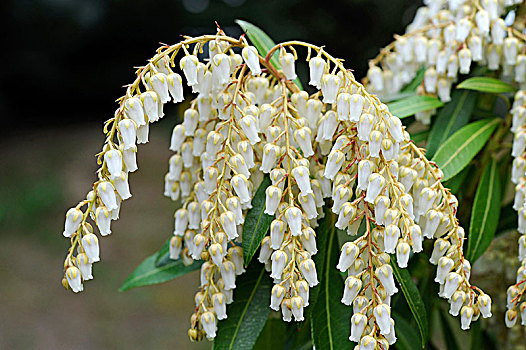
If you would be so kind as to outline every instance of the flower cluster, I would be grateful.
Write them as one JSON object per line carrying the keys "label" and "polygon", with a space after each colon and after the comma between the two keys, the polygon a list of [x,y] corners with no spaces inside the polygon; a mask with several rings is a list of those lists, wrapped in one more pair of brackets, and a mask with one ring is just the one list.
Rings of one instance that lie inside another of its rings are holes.
{"label": "flower cluster", "polygon": [[[388,99],[398,93],[402,87],[412,80],[420,69],[425,69],[423,83],[418,90],[419,94],[437,96],[443,102],[449,102],[452,84],[458,79],[458,74],[469,74],[473,62],[480,66],[485,66],[491,71],[499,71],[503,77],[524,85],[526,81],[526,54],[523,49],[526,37],[515,26],[515,10],[509,11],[510,7],[522,3],[522,0],[502,0],[458,1],[428,0],[423,7],[419,8],[412,23],[407,28],[406,35],[396,36],[395,40],[381,51],[380,55],[371,61],[366,81],[367,88],[382,97]],[[416,119],[428,125],[435,110],[429,110],[415,114]],[[500,17],[507,13],[506,19]]]}
{"label": "flower cluster", "polygon": [[525,198],[526,172],[526,160],[525,156],[526,146],[526,91],[520,89],[516,94],[511,112],[512,116],[512,123],[511,130],[514,134],[512,150],[513,163],[512,168],[511,181],[516,185],[513,209],[518,212],[518,230],[521,235],[518,241],[518,258],[520,262],[520,266],[517,272],[516,280],[516,284],[509,287],[507,291],[507,311],[505,317],[506,326],[511,328],[516,324],[519,314],[522,320],[521,324],[526,326],[526,299],[522,298],[526,291],[526,202]]}
{"label": "flower cluster", "polygon": [[[162,47],[151,61],[137,72],[138,78],[128,89],[114,117],[106,124],[107,140],[99,159],[102,165],[92,192],[66,215],[65,235],[73,239],[65,264],[65,285],[76,292],[82,290],[82,282],[91,278],[91,263],[98,261],[98,241],[87,219],[92,217],[102,235],[110,234],[110,221],[117,218],[121,200],[129,198],[128,173],[137,169],[135,159],[136,143],[147,142],[148,125],[163,116],[162,106],[169,101],[183,101],[183,85],[188,85],[197,96],[183,114],[184,121],[173,129],[170,148],[173,152],[164,186],[166,196],[183,204],[175,213],[173,237],[170,242],[170,257],[189,264],[202,259],[200,288],[195,297],[195,311],[191,318],[190,339],[215,338],[218,321],[227,318],[227,304],[231,304],[237,276],[244,272],[241,234],[245,217],[257,189],[266,175],[272,184],[265,189],[265,213],[273,217],[268,236],[262,240],[258,260],[265,265],[274,281],[269,306],[281,312],[284,321],[303,321],[310,290],[318,284],[317,270],[312,257],[317,251],[315,230],[326,202],[337,219],[335,225],[349,234],[349,241],[343,245],[337,269],[348,274],[341,302],[353,307],[350,340],[359,343],[361,349],[388,348],[396,339],[390,308],[391,296],[397,292],[389,254],[395,254],[398,267],[407,267],[411,252],[421,252],[424,238],[436,239],[431,262],[438,265],[436,281],[440,283],[440,295],[450,301],[452,314],[461,316],[462,329],[467,329],[472,319],[491,316],[491,299],[479,289],[469,283],[470,265],[463,255],[464,231],[456,218],[457,200],[441,183],[442,173],[411,141],[401,122],[377,97],[370,94],[339,61],[319,47],[301,42],[286,42],[273,47],[264,58],[243,39],[230,38],[221,32],[216,35],[187,38],[177,45]],[[297,54],[295,47],[306,47],[310,82],[318,91],[310,95],[294,83]],[[178,63],[184,79],[172,70],[178,53],[183,53]],[[278,51],[281,70],[274,67],[269,59]],[[198,55],[204,44],[208,44],[208,60]]]}

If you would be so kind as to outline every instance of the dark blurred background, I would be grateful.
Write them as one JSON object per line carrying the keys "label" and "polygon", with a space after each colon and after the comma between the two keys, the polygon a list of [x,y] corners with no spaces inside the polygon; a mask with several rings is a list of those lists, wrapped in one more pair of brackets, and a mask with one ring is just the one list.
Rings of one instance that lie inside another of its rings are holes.
{"label": "dark blurred background", "polygon": [[422,1],[408,0],[285,1],[215,0],[130,1],[116,0],[2,0],[0,4],[0,32],[2,75],[0,82],[0,114],[2,118],[0,147],[0,349],[209,349],[210,343],[192,344],[187,339],[186,333],[198,276],[192,274],[156,287],[149,287],[118,293],[117,288],[142,259],[154,252],[172,232],[174,204],[162,196],[164,174],[167,168],[169,136],[178,114],[177,107],[166,108],[167,116],[151,129],[149,145],[142,147],[138,155],[139,171],[131,176],[130,181],[133,197],[122,206],[121,219],[114,223],[112,236],[101,240],[102,261],[94,266],[95,280],[87,283],[82,295],[74,295],[61,288],[62,264],[69,242],[61,236],[65,211],[84,197],[94,179],[95,157],[103,142],[102,123],[113,115],[116,99],[124,93],[122,86],[134,80],[134,66],[143,65],[154,53],[160,42],[171,44],[178,42],[181,34],[194,35],[215,33],[217,21],[227,34],[238,36],[242,33],[233,20],[240,18],[258,25],[277,41],[297,39],[325,46],[330,53],[346,60],[346,66],[354,69],[357,79],[364,76],[368,60],[376,55],[379,49],[390,42],[394,33],[402,32]]}

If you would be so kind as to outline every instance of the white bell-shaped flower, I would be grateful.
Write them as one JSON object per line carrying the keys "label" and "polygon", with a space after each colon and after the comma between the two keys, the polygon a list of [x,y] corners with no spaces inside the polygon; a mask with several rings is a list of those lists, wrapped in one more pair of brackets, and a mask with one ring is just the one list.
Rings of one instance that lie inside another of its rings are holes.
{"label": "white bell-shaped flower", "polygon": [[352,192],[350,188],[344,184],[342,184],[337,186],[332,197],[333,201],[332,213],[339,214],[341,210],[344,203],[348,201],[351,197],[352,196]]}
{"label": "white bell-shaped flower", "polygon": [[260,168],[260,170],[264,172],[264,173],[268,173],[274,168],[279,157],[280,151],[280,150],[279,146],[270,143],[266,143],[263,149],[263,155],[262,162]]}
{"label": "white bell-shaped flower", "polygon": [[70,288],[71,288],[73,292],[77,293],[83,291],[83,288],[81,272],[77,267],[71,266],[66,271],[66,279]]}
{"label": "white bell-shaped flower", "polygon": [[72,234],[76,232],[80,226],[81,223],[83,218],[83,214],[81,210],[76,208],[72,208],[67,211],[66,215],[65,226],[63,234],[63,236],[68,238],[72,236]]}
{"label": "white bell-shaped flower", "polygon": [[155,73],[150,79],[150,83],[154,91],[159,95],[161,103],[166,103],[166,102],[170,101],[170,97],[168,89],[168,85],[167,76],[163,73]]}
{"label": "white bell-shaped flower", "polygon": [[340,93],[337,97],[337,106],[338,120],[340,121],[344,121],[349,120],[350,115],[351,101],[351,95],[347,93]]}
{"label": "white bell-shaped flower", "polygon": [[225,257],[226,251],[223,251],[223,248],[221,244],[217,243],[213,243],[209,246],[208,251],[213,262],[216,266],[221,267],[222,265],[224,255]]}
{"label": "white bell-shaped flower", "polygon": [[279,187],[271,185],[272,186],[267,187],[266,192],[265,190],[266,196],[266,205],[264,213],[270,215],[274,215],[276,211],[281,200],[282,195],[282,191]]}
{"label": "white bell-shaped flower", "polygon": [[216,86],[221,86],[225,85],[229,82],[230,72],[230,62],[228,56],[225,54],[219,53],[214,56],[212,60],[212,66],[213,80]]}
{"label": "white bell-shaped flower", "polygon": [[429,260],[432,264],[438,264],[438,260],[443,256],[444,256],[447,251],[451,245],[447,240],[440,238],[435,241],[434,246],[431,257]]}
{"label": "white bell-shaped flower", "polygon": [[382,71],[379,67],[375,66],[371,66],[367,72],[367,76],[375,90],[376,91],[380,91],[384,90],[384,81]]}
{"label": "white bell-shaped flower", "polygon": [[458,288],[460,285],[462,278],[458,273],[454,272],[450,272],[446,277],[445,280],[444,289],[441,295],[439,296],[445,297],[443,298],[449,299]]}
{"label": "white bell-shaped flower", "polygon": [[249,140],[249,142],[253,145],[261,141],[261,140],[258,134],[258,131],[256,119],[253,116],[249,115],[244,116],[239,122],[242,130],[245,134]]}
{"label": "white bell-shaped flower", "polygon": [[204,332],[205,331],[207,338],[212,339],[216,337],[216,329],[217,327],[216,322],[216,318],[213,312],[207,311],[206,310],[201,316],[200,322],[203,327]]}
{"label": "white bell-shaped flower", "polygon": [[132,196],[129,187],[128,177],[126,173],[121,171],[121,175],[113,178],[113,184],[115,189],[123,201],[124,200],[128,199]]}
{"label": "white bell-shaped flower", "polygon": [[349,114],[349,120],[354,122],[358,122],[359,121],[362,114],[363,109],[364,105],[364,98],[362,95],[358,94],[353,94],[350,99]]}
{"label": "white bell-shaped flower", "polygon": [[213,308],[218,320],[222,320],[227,318],[226,309],[226,299],[225,294],[220,292],[221,293],[217,293],[213,294],[212,299]]}
{"label": "white bell-shaped flower", "polygon": [[214,166],[210,166],[208,167],[207,167],[203,175],[205,190],[209,195],[213,193],[217,188],[218,186],[218,182],[219,170]]}
{"label": "white bell-shaped flower", "polygon": [[472,27],[472,23],[470,19],[466,18],[463,18],[457,23],[456,28],[455,39],[459,42],[465,42],[470,32]]}
{"label": "white bell-shaped flower", "polygon": [[374,130],[370,133],[369,138],[369,156],[373,158],[378,158],[380,154],[382,136],[381,132],[377,131],[378,130]]}
{"label": "white bell-shaped flower", "polygon": [[80,270],[82,276],[82,280],[86,281],[87,280],[93,279],[92,270],[92,265],[89,261],[88,257],[85,253],[81,253],[77,255],[76,260],[78,265],[78,269]]}
{"label": "white bell-shaped flower", "polygon": [[286,229],[286,225],[284,221],[277,219],[276,219],[271,222],[270,229],[270,247],[273,249],[278,249],[281,247]]}
{"label": "white bell-shaped flower", "polygon": [[472,59],[471,51],[467,48],[464,48],[459,51],[458,56],[459,68],[459,72],[462,74],[468,74],[470,71],[470,67]]}
{"label": "white bell-shaped flower", "polygon": [[174,103],[182,102],[184,100],[182,83],[182,79],[180,75],[176,73],[171,73],[167,75],[167,83],[169,92],[172,97]]}
{"label": "white bell-shaped flower", "polygon": [[311,186],[309,174],[309,170],[307,167],[303,166],[298,166],[292,169],[292,174],[302,194],[305,195],[312,193],[313,193]]}
{"label": "white bell-shaped flower", "polygon": [[292,80],[296,79],[297,76],[295,70],[295,62],[294,55],[290,53],[283,53],[285,54],[280,54],[279,61],[281,65],[281,68],[287,80]]}
{"label": "white bell-shaped flower", "polygon": [[339,259],[338,265],[335,267],[344,273],[354,262],[358,256],[360,249],[355,243],[351,242],[346,242],[342,247],[341,253]]}
{"label": "white bell-shaped flower", "polygon": [[351,334],[349,338],[350,341],[358,343],[361,339],[367,324],[367,318],[364,314],[360,313],[354,313],[352,317],[351,318]]}
{"label": "white bell-shaped flower", "polygon": [[251,145],[248,141],[240,141],[237,146],[237,149],[240,154],[246,163],[246,165],[248,169],[252,169],[255,165],[254,160],[254,156],[253,149]]}
{"label": "white bell-shaped flower", "polygon": [[271,294],[271,299],[270,308],[276,311],[279,311],[280,306],[283,299],[286,293],[285,288],[279,284],[275,284],[272,289]]}
{"label": "white bell-shaped flower", "polygon": [[384,264],[376,270],[375,274],[382,284],[387,294],[391,296],[392,295],[398,292],[398,290],[395,285],[393,276],[393,272],[391,266],[388,264]]}
{"label": "white bell-shaped flower", "polygon": [[442,257],[438,260],[437,273],[435,278],[435,282],[437,282],[444,285],[446,277],[453,268],[454,266],[454,262],[451,258],[447,257]]}
{"label": "white bell-shaped flower", "polygon": [[188,228],[196,230],[200,228],[201,216],[200,210],[200,206],[198,202],[195,201],[190,203],[188,206]]}
{"label": "white bell-shaped flower", "polygon": [[243,59],[251,71],[252,75],[257,75],[261,74],[261,70],[259,61],[259,57],[258,52],[256,48],[252,46],[247,46],[243,48],[241,55]]}
{"label": "white bell-shaped flower", "polygon": [[431,209],[426,212],[423,228],[423,236],[427,238],[432,239],[439,225],[442,218],[443,218],[443,214],[440,212],[433,209]]}
{"label": "white bell-shaped flower", "polygon": [[123,163],[122,159],[122,155],[120,151],[118,150],[112,149],[104,153],[104,161],[112,179],[116,177],[121,175]]}
{"label": "white bell-shaped flower", "polygon": [[237,173],[242,174],[246,177],[248,178],[250,177],[250,173],[248,169],[247,165],[242,155],[238,153],[233,156],[230,157],[229,162],[230,165],[233,170]]}
{"label": "white bell-shaped flower", "polygon": [[301,127],[294,132],[294,139],[298,144],[300,147],[304,157],[308,157],[313,156],[314,152],[312,148],[312,142],[311,138],[312,132],[309,127]]}
{"label": "white bell-shaped flower", "polygon": [[450,308],[449,313],[453,316],[458,316],[459,312],[467,298],[466,294],[462,291],[456,291],[452,296],[450,299]]}
{"label": "white bell-shaped flower", "polygon": [[100,261],[99,255],[100,253],[99,245],[97,237],[93,234],[92,233],[85,235],[82,239],[82,246],[85,252],[88,257],[89,262],[92,263]]}
{"label": "white bell-shaped flower", "polygon": [[198,58],[196,56],[192,55],[187,55],[181,59],[180,62],[180,67],[183,71],[184,74],[187,81],[188,86],[192,86],[198,84],[197,77],[197,69],[199,62]]}
{"label": "white bell-shaped flower", "polygon": [[183,246],[182,242],[182,238],[177,236],[175,236],[171,238],[169,246],[169,253],[170,259],[175,260],[179,259]]}
{"label": "white bell-shaped flower", "polygon": [[136,156],[137,149],[136,147],[128,149],[124,150],[123,149],[122,155],[125,168],[127,172],[133,172],[137,170],[138,169],[137,165]]}
{"label": "white bell-shaped flower", "polygon": [[470,325],[473,317],[474,311],[472,307],[470,306],[463,306],[460,312],[461,320],[461,328],[462,330],[466,330],[470,328]]}
{"label": "white bell-shaped flower", "polygon": [[112,184],[110,182],[106,181],[101,181],[97,186],[96,190],[99,197],[107,208],[107,209],[111,211],[118,208],[117,201],[114,188]]}
{"label": "white bell-shaped flower", "polygon": [[346,305],[351,305],[357,296],[360,291],[362,287],[362,282],[360,279],[353,276],[349,276],[345,281],[343,297],[342,296],[341,302]]}
{"label": "white bell-shaped flower", "polygon": [[400,235],[400,230],[398,226],[391,224],[387,226],[386,227],[384,231],[384,252],[390,254],[394,254]]}
{"label": "white bell-shaped flower", "polygon": [[496,45],[502,45],[507,34],[506,27],[504,20],[500,18],[493,20],[492,24],[491,25],[491,35],[492,43]]}
{"label": "white bell-shaped flower", "polygon": [[281,303],[282,317],[283,321],[287,322],[291,322],[292,320],[292,303],[290,298],[287,298],[283,300],[282,305]]}
{"label": "white bell-shaped flower", "polygon": [[206,153],[210,159],[214,159],[221,148],[224,139],[222,135],[216,131],[212,131],[208,134],[207,138],[206,147]]}
{"label": "white bell-shaped flower", "polygon": [[382,335],[385,335],[389,333],[391,329],[390,308],[387,304],[379,304],[373,309],[373,313],[376,323],[378,326]]}
{"label": "white bell-shaped flower", "polygon": [[350,221],[354,219],[356,215],[356,209],[355,205],[354,205],[349,202],[345,202],[342,206],[339,213],[337,222],[335,224],[336,227],[343,230],[347,228],[347,227],[350,223]]}
{"label": "white bell-shaped flower", "polygon": [[514,309],[510,309],[506,311],[505,316],[505,323],[506,327],[511,328],[515,325],[518,317],[517,318],[517,313]]}
{"label": "white bell-shaped flower", "polygon": [[479,31],[482,36],[486,36],[489,34],[490,26],[490,20],[489,13],[483,9],[479,9],[481,10],[478,10],[475,16],[475,22],[477,27]]}
{"label": "white bell-shaped flower", "polygon": [[296,207],[290,207],[285,210],[285,218],[287,222],[289,228],[293,236],[297,236],[301,235],[302,221],[302,213],[300,209]]}
{"label": "white bell-shaped flower", "polygon": [[141,101],[143,105],[144,111],[147,116],[150,123],[158,121],[162,117],[162,113],[159,108],[160,99],[158,95],[155,91],[147,91],[141,94]]}
{"label": "white bell-shaped flower", "polygon": [[407,242],[401,241],[398,244],[396,249],[397,263],[400,268],[405,268],[407,267],[411,249],[410,250],[410,246]]}
{"label": "white bell-shaped flower", "polygon": [[341,81],[339,77],[335,75],[331,74],[326,74],[322,76],[321,89],[323,96],[323,102],[326,103],[331,103],[331,104],[336,102],[336,97],[339,89],[341,85]]}
{"label": "white bell-shaped flower", "polygon": [[185,135],[185,129],[184,124],[180,124],[175,126],[172,133],[170,146],[170,150],[175,152],[181,150],[181,147],[186,138]]}
{"label": "white bell-shaped flower", "polygon": [[386,181],[384,177],[381,175],[377,173],[372,173],[369,177],[366,193],[365,201],[369,203],[374,203],[374,202],[376,198],[383,190],[385,186]]}
{"label": "white bell-shaped flower", "polygon": [[234,215],[236,224],[239,225],[243,224],[244,220],[240,198],[236,196],[231,196],[233,197],[228,198],[226,202],[226,205],[227,209],[231,211]]}
{"label": "white bell-shaped flower", "polygon": [[295,284],[298,295],[303,301],[303,306],[305,307],[309,306],[309,286],[307,282],[303,280],[297,280]]}
{"label": "white bell-shaped flower", "polygon": [[325,168],[324,177],[333,180],[336,174],[341,168],[345,160],[345,155],[343,152],[339,151],[333,151],[329,154],[327,163]]}
{"label": "white bell-shaped flower", "polygon": [[188,226],[188,210],[184,208],[180,208],[175,212],[174,217],[174,224],[175,228],[174,231],[174,235],[181,236],[183,236]]}
{"label": "white bell-shaped flower", "polygon": [[284,251],[280,250],[277,250],[272,253],[271,259],[272,261],[272,269],[270,277],[276,279],[281,279],[282,275],[282,273],[285,267],[288,260],[287,255]]}
{"label": "white bell-shaped flower", "polygon": [[242,204],[244,203],[248,203],[251,201],[251,197],[249,189],[249,185],[247,177],[242,174],[238,174],[234,176],[233,176],[230,182],[232,187],[233,187],[235,192],[240,199]]}
{"label": "white bell-shaped flower", "polygon": [[303,248],[307,251],[312,255],[316,254],[317,252],[317,248],[316,243],[315,234],[314,230],[310,227],[307,227],[302,230],[302,234],[300,238]]}
{"label": "white bell-shaped flower", "polygon": [[303,299],[299,296],[295,296],[291,298],[292,311],[295,321],[300,322],[304,320],[303,312],[304,308],[304,304]]}
{"label": "white bell-shaped flower", "polygon": [[221,267],[221,274],[225,287],[223,287],[227,290],[230,290],[236,288],[235,281],[236,276],[235,271],[235,267],[234,265],[231,261],[225,260]]}
{"label": "white bell-shaped flower", "polygon": [[310,79],[309,84],[310,85],[314,86],[320,90],[322,82],[321,84],[322,77],[325,72],[326,68],[326,64],[325,60],[320,57],[313,57],[309,62]]}
{"label": "white bell-shaped flower", "polygon": [[135,148],[136,138],[136,126],[134,121],[130,119],[122,119],[118,124],[118,128],[124,144],[123,149],[126,150],[131,148]]}
{"label": "white bell-shaped flower", "polygon": [[477,304],[481,313],[484,318],[488,318],[492,316],[491,308],[492,302],[490,297],[486,294],[482,294],[478,296],[477,300]]}
{"label": "white bell-shaped flower", "polygon": [[317,274],[314,261],[311,258],[303,260],[300,264],[300,270],[305,279],[308,283],[310,287],[312,287],[316,286],[319,282],[317,276]]}
{"label": "white bell-shaped flower", "polygon": [[197,127],[199,116],[199,115],[198,111],[192,108],[188,108],[190,109],[185,110],[183,117],[183,122],[182,127],[183,125],[184,136],[194,136],[195,131]]}
{"label": "white bell-shaped flower", "polygon": [[237,231],[234,214],[230,211],[226,211],[221,214],[220,219],[221,225],[229,240],[232,240],[238,237],[239,235]]}
{"label": "white bell-shaped flower", "polygon": [[362,141],[368,141],[370,133],[371,133],[373,126],[374,120],[374,116],[368,113],[365,113],[360,116],[357,129],[358,131],[358,138]]}
{"label": "white bell-shaped flower", "polygon": [[101,235],[104,236],[111,234],[111,214],[106,207],[102,206],[99,206],[96,210],[95,215],[95,219],[96,223]]}
{"label": "white bell-shaped flower", "polygon": [[139,126],[145,125],[148,122],[146,122],[144,117],[145,115],[142,104],[140,99],[136,97],[132,97],[125,100],[125,108],[127,116],[131,119]]}

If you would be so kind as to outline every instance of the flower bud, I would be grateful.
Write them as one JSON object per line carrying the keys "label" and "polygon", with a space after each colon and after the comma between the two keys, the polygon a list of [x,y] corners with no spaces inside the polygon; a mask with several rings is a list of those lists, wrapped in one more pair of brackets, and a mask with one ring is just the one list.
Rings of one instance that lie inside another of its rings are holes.
{"label": "flower bud", "polygon": [[171,238],[169,246],[169,255],[170,259],[175,260],[179,259],[180,254],[182,249],[183,241],[182,243],[182,238],[177,236],[175,236]]}

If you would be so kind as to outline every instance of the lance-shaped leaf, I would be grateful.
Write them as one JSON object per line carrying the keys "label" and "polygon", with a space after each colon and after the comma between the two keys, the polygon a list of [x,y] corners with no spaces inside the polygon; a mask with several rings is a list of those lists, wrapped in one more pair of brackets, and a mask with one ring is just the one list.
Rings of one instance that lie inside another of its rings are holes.
{"label": "lance-shaped leaf", "polygon": [[411,275],[407,269],[400,269],[394,259],[390,263],[395,277],[399,284],[409,307],[418,326],[420,333],[422,347],[426,344],[428,336],[428,324],[427,313],[422,299],[417,287],[413,281]]}
{"label": "lance-shaped leaf", "polygon": [[425,74],[425,67],[421,67],[418,71],[414,79],[401,90],[402,92],[415,91],[421,83],[424,78]]}
{"label": "lance-shaped leaf", "polygon": [[242,237],[242,242],[243,254],[245,265],[248,265],[259,246],[262,240],[265,236],[273,219],[273,216],[264,213],[266,205],[266,189],[272,182],[267,174],[256,192],[252,201],[252,208],[247,212],[243,226]]}
{"label": "lance-shaped leaf", "polygon": [[160,266],[165,265],[167,261],[168,258],[169,260],[169,248],[171,237],[169,237],[161,248],[158,252],[155,261],[155,266],[159,267]]}
{"label": "lance-shaped leaf", "polygon": [[426,154],[429,159],[434,155],[439,146],[451,135],[462,127],[467,124],[472,113],[475,105],[477,95],[475,92],[467,90],[454,90],[451,101],[444,106],[439,112],[431,130],[426,147],[428,152]]}
{"label": "lance-shaped leaf", "polygon": [[240,277],[236,282],[236,288],[233,296],[234,302],[227,306],[228,318],[219,322],[217,335],[214,341],[213,350],[248,350],[252,349],[259,335],[263,329],[270,313],[270,294],[272,282],[265,270],[263,266],[254,260],[247,269],[246,273]]}
{"label": "lance-shaped leaf", "polygon": [[467,254],[467,258],[473,263],[483,254],[490,244],[495,234],[499,220],[501,197],[501,182],[499,177],[497,161],[493,156],[490,161],[486,166],[484,170],[475,195],[471,216]]}
{"label": "lance-shaped leaf", "polygon": [[395,322],[395,332],[397,339],[396,348],[402,350],[412,350],[417,349],[422,347],[420,343],[421,339],[419,334],[411,324],[398,313],[392,312],[392,315]]}
{"label": "lance-shaped leaf", "polygon": [[347,307],[340,302],[344,287],[344,283],[336,267],[339,256],[339,248],[334,225],[334,215],[326,210],[326,215],[331,217],[329,224],[332,229],[329,232],[326,246],[322,247],[318,247],[318,249],[326,249],[326,254],[323,266],[317,266],[318,274],[320,278],[320,291],[313,309],[311,322],[312,328],[313,343],[316,349],[323,349],[332,350],[349,348],[350,320],[352,308]]}
{"label": "lance-shaped leaf", "polygon": [[440,168],[444,174],[444,181],[450,179],[458,173],[470,162],[486,143],[499,123],[499,119],[486,119],[471,123],[465,126],[456,132],[451,136],[441,145],[432,159]]}
{"label": "lance-shaped leaf", "polygon": [[411,136],[411,140],[413,140],[415,144],[417,144],[428,139],[429,135],[429,130],[425,130],[420,132],[412,134]]}
{"label": "lance-shaped leaf", "polygon": [[[252,43],[256,48],[261,56],[265,57],[269,50],[276,45],[274,41],[261,29],[253,24],[243,20],[238,19],[234,21],[246,32],[248,37]],[[270,60],[271,64],[279,70],[281,66],[279,62],[278,55],[274,54]],[[302,85],[298,77],[293,82],[301,89],[303,89]]]}
{"label": "lance-shaped leaf", "polygon": [[400,118],[404,118],[415,114],[416,113],[444,106],[442,102],[436,98],[431,97],[427,96],[411,96],[388,104],[389,110],[392,114]]}
{"label": "lance-shaped leaf", "polygon": [[163,283],[192,271],[199,269],[202,263],[201,261],[197,261],[188,266],[184,266],[182,259],[176,260],[170,260],[165,265],[156,266],[155,262],[159,253],[155,253],[143,261],[128,277],[118,290],[122,292],[136,287]]}
{"label": "lance-shaped leaf", "polygon": [[487,77],[472,77],[461,82],[457,87],[459,89],[466,89],[484,92],[495,93],[501,93],[512,92],[516,89],[514,87],[498,79]]}

